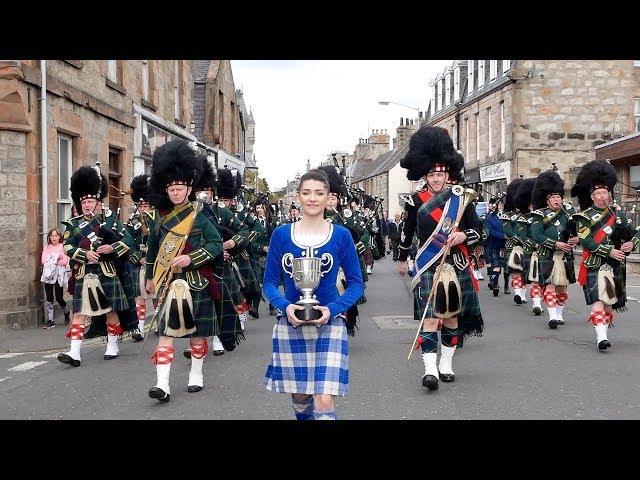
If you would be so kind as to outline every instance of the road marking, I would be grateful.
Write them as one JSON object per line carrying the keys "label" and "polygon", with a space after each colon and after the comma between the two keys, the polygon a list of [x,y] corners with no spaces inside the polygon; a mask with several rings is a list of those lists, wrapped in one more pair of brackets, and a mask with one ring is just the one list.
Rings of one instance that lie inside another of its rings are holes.
{"label": "road marking", "polygon": [[5,378],[0,378],[0,382],[2,382],[11,378],[12,377],[3,377]]}
{"label": "road marking", "polygon": [[633,301],[640,303],[640,299],[630,296],[627,296],[627,299]]}
{"label": "road marking", "polygon": [[8,369],[8,371],[21,372],[31,369],[43,364],[48,363],[47,361],[29,361]]}
{"label": "road marking", "polygon": [[4,354],[0,354],[0,359],[12,358],[20,355],[24,355],[26,353],[6,353]]}

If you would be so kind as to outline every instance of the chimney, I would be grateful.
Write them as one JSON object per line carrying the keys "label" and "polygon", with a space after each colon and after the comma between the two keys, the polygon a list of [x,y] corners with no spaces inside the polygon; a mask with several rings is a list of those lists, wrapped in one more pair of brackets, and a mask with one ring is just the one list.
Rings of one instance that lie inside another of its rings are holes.
{"label": "chimney", "polygon": [[400,126],[403,126],[403,122],[404,120],[402,116],[400,119]]}
{"label": "chimney", "polygon": [[423,116],[423,112],[421,111],[419,111],[419,117],[421,120]]}

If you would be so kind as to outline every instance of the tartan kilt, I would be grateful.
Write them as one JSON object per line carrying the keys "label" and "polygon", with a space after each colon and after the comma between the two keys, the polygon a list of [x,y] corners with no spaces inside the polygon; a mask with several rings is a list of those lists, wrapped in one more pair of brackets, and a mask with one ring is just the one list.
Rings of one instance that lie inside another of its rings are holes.
{"label": "tartan kilt", "polygon": [[255,276],[259,286],[259,290],[261,291],[261,287],[263,280],[263,272],[261,268],[260,267],[259,262],[257,257],[251,256],[250,263]]}
{"label": "tartan kilt", "polygon": [[488,249],[485,251],[486,259],[486,263],[490,265],[493,268],[505,268],[505,249]]}
{"label": "tartan kilt", "polygon": [[[622,291],[620,295],[618,295],[618,301],[611,307],[617,311],[624,311],[628,308],[625,307],[627,294],[626,293],[626,268],[620,267],[620,262],[617,261],[613,262],[606,262],[612,266],[614,279],[615,283],[620,285]],[[599,300],[598,287],[598,268],[597,268],[587,270],[587,281],[583,288],[585,296],[586,304],[590,305]]]}
{"label": "tartan kilt", "polygon": [[[454,266],[460,284],[462,295],[461,303],[462,307],[462,311],[458,316],[458,327],[461,336],[482,336],[484,326],[477,293],[474,289],[473,282],[471,278],[469,268],[461,270]],[[419,283],[414,290],[414,319],[421,321],[428,297],[433,285],[433,279],[437,266],[436,264],[422,273]],[[425,318],[436,318],[434,308],[434,295],[427,311]]]}
{"label": "tartan kilt", "polygon": [[[244,283],[244,287],[241,287],[241,291],[245,294],[253,295],[260,292],[260,287],[250,261],[245,259],[241,255],[237,255],[233,257],[233,259],[237,265],[241,276]],[[241,283],[238,279],[238,284],[241,285]]]}
{"label": "tartan kilt", "polygon": [[216,325],[216,334],[219,338],[225,350],[229,351],[233,351],[245,338],[241,328],[240,320],[234,306],[241,304],[243,298],[236,282],[235,277],[229,268],[225,268],[225,273],[220,282],[222,293],[222,300],[214,302],[215,306],[217,320]]}
{"label": "tartan kilt", "polygon": [[529,279],[529,273],[531,265],[531,260],[532,252],[529,252],[525,250],[524,252],[523,259],[523,269],[522,273],[523,279],[525,284],[528,285],[532,283]]}
{"label": "tartan kilt", "polygon": [[[202,337],[208,337],[215,334],[216,315],[212,299],[209,292],[209,288],[205,288],[199,291],[192,289],[189,290],[192,298],[194,322],[197,330],[191,334],[185,335],[179,338]],[[166,318],[161,318],[159,322],[158,329],[161,335],[163,335],[166,327]],[[186,273],[174,273],[173,280],[181,279],[186,281]],[[158,305],[159,311],[162,311],[166,298],[162,304]],[[162,295],[165,292],[158,292]]]}
{"label": "tartan kilt", "polygon": [[289,323],[285,316],[278,316],[272,334],[273,349],[271,361],[267,368],[263,384],[267,390],[280,393],[323,394],[345,396],[348,390],[349,375],[348,358],[348,339],[344,316],[340,315],[329,320],[326,324],[319,327],[312,325],[305,325],[295,328]]}
{"label": "tartan kilt", "polygon": [[[553,283],[551,281],[551,275],[554,263],[552,256],[545,258],[539,257],[539,283],[542,287]],[[574,262],[573,261],[575,256],[571,255],[568,258],[566,254],[565,255],[564,261],[567,278],[570,284],[576,283],[576,278]]]}
{"label": "tartan kilt", "polygon": [[135,298],[140,295],[139,290],[139,277],[140,265],[135,265],[128,261],[123,261],[118,271],[118,276],[120,277],[122,286],[129,303],[135,303]]}
{"label": "tartan kilt", "polygon": [[[103,274],[99,264],[86,264],[85,269],[85,275],[88,273],[93,273],[98,275],[100,283],[107,299],[113,311],[120,311],[127,310],[129,306],[126,295],[121,282],[118,276],[108,277]],[[82,309],[82,290],[84,278],[79,279],[75,279],[72,307],[72,313],[79,313]]]}
{"label": "tartan kilt", "polygon": [[366,271],[366,267],[363,256],[365,255],[359,255],[358,257],[361,270],[363,279],[364,282],[368,282],[368,275]]}

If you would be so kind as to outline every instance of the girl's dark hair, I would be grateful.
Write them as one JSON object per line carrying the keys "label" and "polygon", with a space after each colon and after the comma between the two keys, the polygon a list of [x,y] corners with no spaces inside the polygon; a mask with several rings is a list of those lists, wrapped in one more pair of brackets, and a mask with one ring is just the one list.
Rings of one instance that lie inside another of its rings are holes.
{"label": "girl's dark hair", "polygon": [[60,242],[62,239],[62,235],[60,231],[57,227],[53,227],[55,228],[50,229],[47,235],[47,243],[50,244],[51,244],[51,240],[50,238],[52,233],[54,232],[58,233],[59,238],[60,236]]}
{"label": "girl's dark hair", "polygon": [[321,170],[317,169],[312,169],[307,172],[300,178],[300,182],[297,188],[297,192],[299,193],[304,182],[310,180],[318,181],[324,184],[325,188],[329,193],[330,189],[329,180],[325,172]]}

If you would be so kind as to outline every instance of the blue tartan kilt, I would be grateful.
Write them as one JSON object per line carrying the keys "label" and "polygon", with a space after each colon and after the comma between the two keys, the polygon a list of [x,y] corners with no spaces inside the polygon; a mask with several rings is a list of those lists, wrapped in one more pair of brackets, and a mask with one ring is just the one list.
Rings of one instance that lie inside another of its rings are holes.
{"label": "blue tartan kilt", "polygon": [[504,254],[505,256],[505,249],[499,249],[490,249],[485,251],[486,259],[487,264],[491,265],[492,268],[504,268],[506,264]]}
{"label": "blue tartan kilt", "polygon": [[[193,310],[193,319],[197,330],[191,334],[185,335],[179,338],[202,337],[208,337],[216,334],[216,314],[213,302],[209,292],[209,288],[205,288],[199,291],[190,288],[190,293],[192,298]],[[160,318],[158,329],[161,335],[163,335],[166,327],[166,318]],[[181,279],[186,280],[186,273],[174,273],[173,280]],[[160,312],[162,311],[163,305],[158,306]]]}
{"label": "blue tartan kilt", "polygon": [[[454,266],[460,284],[462,296],[461,302],[462,310],[458,317],[458,327],[461,336],[481,336],[484,328],[483,318],[481,312],[477,293],[474,289],[472,280],[470,275],[469,268],[459,270]],[[433,279],[437,264],[421,274],[420,281],[413,291],[414,295],[414,319],[421,321],[431,289],[433,285]],[[435,294],[429,304],[425,318],[437,318],[435,314]]]}
{"label": "blue tartan kilt", "polygon": [[[619,300],[611,307],[617,311],[625,311],[626,309],[625,305],[627,300],[626,289],[626,268],[621,267],[620,262],[616,261],[608,262],[613,268],[614,281],[616,285],[616,294]],[[593,269],[588,269],[586,285],[583,286],[583,290],[585,295],[586,304],[590,305],[600,300],[598,290],[598,268]]]}
{"label": "blue tartan kilt", "polygon": [[263,383],[266,389],[274,392],[308,394],[323,394],[345,396],[348,390],[349,375],[348,360],[348,340],[344,317],[340,315],[329,320],[327,324],[317,327],[313,325],[305,325],[295,328],[289,323],[285,316],[278,316],[272,334],[273,348],[271,362],[268,366]]}
{"label": "blue tartan kilt", "polygon": [[[98,275],[101,286],[112,310],[117,312],[129,309],[129,304],[121,282],[118,276],[108,277],[103,274],[99,264],[86,264],[85,269],[85,275],[89,273],[93,273]],[[72,309],[72,313],[79,313],[82,309],[82,290],[84,278],[75,280],[74,292],[73,296]]]}

